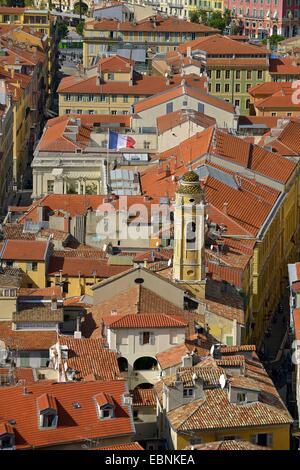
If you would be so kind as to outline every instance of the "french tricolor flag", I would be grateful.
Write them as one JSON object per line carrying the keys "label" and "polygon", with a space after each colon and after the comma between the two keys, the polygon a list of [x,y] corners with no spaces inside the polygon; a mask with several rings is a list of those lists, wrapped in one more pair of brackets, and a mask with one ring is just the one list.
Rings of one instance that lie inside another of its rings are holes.
{"label": "french tricolor flag", "polygon": [[108,145],[108,149],[117,149],[117,150],[125,148],[134,148],[136,142],[132,137],[124,135],[122,135],[112,131],[109,131]]}

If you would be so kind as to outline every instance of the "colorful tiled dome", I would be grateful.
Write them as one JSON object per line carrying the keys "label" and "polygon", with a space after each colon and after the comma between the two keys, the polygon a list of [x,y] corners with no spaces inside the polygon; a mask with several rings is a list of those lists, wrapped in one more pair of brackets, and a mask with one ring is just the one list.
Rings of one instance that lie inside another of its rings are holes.
{"label": "colorful tiled dome", "polygon": [[203,192],[201,187],[200,184],[198,174],[193,171],[188,171],[188,172],[184,174],[180,182],[180,185],[177,191],[180,194],[198,194]]}

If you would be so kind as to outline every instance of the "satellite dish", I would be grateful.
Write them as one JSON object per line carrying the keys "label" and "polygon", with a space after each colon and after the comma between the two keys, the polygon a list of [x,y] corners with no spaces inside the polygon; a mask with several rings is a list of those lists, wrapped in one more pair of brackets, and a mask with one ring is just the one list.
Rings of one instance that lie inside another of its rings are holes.
{"label": "satellite dish", "polygon": [[210,349],[210,355],[213,356],[214,352],[214,350],[215,346],[213,344]]}
{"label": "satellite dish", "polygon": [[219,382],[222,389],[224,389],[224,388],[226,384],[226,379],[224,374],[221,374],[220,379],[219,377]]}
{"label": "satellite dish", "polygon": [[170,267],[172,263],[172,259],[169,259],[167,264],[168,266],[169,267]]}

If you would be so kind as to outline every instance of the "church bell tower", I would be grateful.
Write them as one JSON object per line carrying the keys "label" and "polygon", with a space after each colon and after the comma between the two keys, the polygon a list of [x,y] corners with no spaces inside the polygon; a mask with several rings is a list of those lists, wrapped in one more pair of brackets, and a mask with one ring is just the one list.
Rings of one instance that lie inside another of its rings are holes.
{"label": "church bell tower", "polygon": [[203,284],[203,289],[205,284],[205,207],[203,190],[201,188],[198,175],[194,171],[189,171],[183,175],[176,193],[174,212],[174,244],[173,267],[173,279],[178,282],[186,283],[187,285],[196,284]]}

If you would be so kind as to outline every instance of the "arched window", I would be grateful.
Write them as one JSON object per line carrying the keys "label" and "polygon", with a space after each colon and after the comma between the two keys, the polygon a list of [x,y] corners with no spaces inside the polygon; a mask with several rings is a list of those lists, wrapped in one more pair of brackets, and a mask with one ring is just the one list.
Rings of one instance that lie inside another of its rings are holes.
{"label": "arched window", "polygon": [[194,222],[189,222],[186,227],[186,249],[189,250],[195,250],[196,248],[196,223]]}

